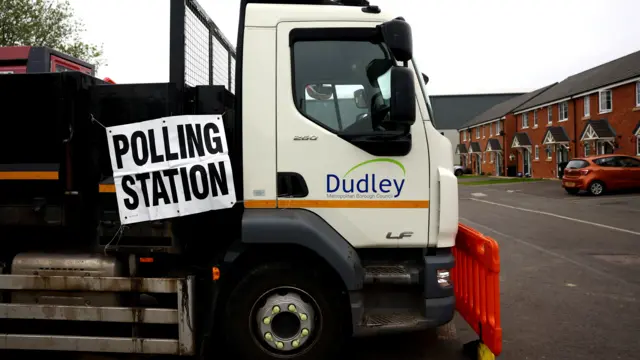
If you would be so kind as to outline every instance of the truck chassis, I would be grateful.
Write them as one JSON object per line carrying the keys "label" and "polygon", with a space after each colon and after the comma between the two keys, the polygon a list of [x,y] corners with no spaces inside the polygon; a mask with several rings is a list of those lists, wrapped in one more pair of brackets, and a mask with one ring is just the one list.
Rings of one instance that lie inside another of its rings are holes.
{"label": "truck chassis", "polygon": [[[193,300],[194,277],[190,276],[184,279],[176,278],[134,278],[112,277],[55,276],[20,275],[2,275],[0,279],[0,290],[8,291],[65,291],[105,293],[114,292],[172,294],[176,297],[177,305],[175,309],[143,307],[112,307],[23,304],[0,303],[0,318],[9,319],[18,319],[91,322],[95,324],[110,322],[128,323],[132,325],[132,337],[99,337],[91,336],[0,334],[0,348],[19,350],[45,350],[147,354],[172,354],[189,356],[195,354]],[[177,327],[178,339],[147,338],[134,336],[135,327],[140,324],[167,324]]]}

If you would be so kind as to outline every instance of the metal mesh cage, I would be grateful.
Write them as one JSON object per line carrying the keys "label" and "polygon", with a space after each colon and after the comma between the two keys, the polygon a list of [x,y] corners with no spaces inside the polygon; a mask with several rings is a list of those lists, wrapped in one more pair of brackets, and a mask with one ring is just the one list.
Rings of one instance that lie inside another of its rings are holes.
{"label": "metal mesh cage", "polygon": [[170,65],[170,81],[179,87],[203,85],[222,85],[233,93],[235,89],[235,49],[230,43],[196,0],[171,0],[171,26]]}
{"label": "metal mesh cage", "polygon": [[213,65],[212,69],[213,73],[213,85],[224,85],[229,90],[229,56],[228,52],[224,47],[221,42],[217,40],[216,36],[212,36],[212,44],[213,42],[212,51]]}
{"label": "metal mesh cage", "polygon": [[185,62],[185,83],[190,86],[205,85],[209,85],[209,43],[208,38],[209,30],[205,23],[200,21],[191,9],[186,8],[185,21],[185,46],[184,50]]}
{"label": "metal mesh cage", "polygon": [[230,73],[231,77],[230,82],[230,87],[231,85],[230,92],[231,92],[235,94],[235,77],[236,63],[236,59],[233,57],[232,56],[230,63]]}

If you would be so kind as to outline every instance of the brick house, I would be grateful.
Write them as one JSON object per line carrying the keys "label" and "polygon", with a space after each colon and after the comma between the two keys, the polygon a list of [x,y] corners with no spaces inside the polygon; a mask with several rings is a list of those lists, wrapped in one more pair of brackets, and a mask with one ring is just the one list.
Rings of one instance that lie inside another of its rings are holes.
{"label": "brick house", "polygon": [[517,96],[493,106],[468,121],[458,130],[460,139],[455,153],[460,159],[460,163],[471,169],[474,174],[488,174],[500,176],[508,174],[508,169],[515,169],[515,158],[504,157],[504,149],[508,149],[515,131],[515,120],[511,113],[515,108],[539,95],[553,85],[550,85],[535,91]]}
{"label": "brick house", "polygon": [[[640,121],[638,121],[638,123],[635,128],[633,132],[636,138],[636,155],[640,157]],[[638,85],[637,92],[639,94],[637,100],[639,105],[640,103],[640,85]]]}
{"label": "brick house", "polygon": [[640,155],[638,128],[640,121],[640,51],[628,55],[569,77],[516,108],[513,112],[515,116],[515,133],[510,145],[518,154],[517,171],[534,177],[545,178],[560,177],[564,167],[569,160],[576,157],[613,153],[632,155]]}

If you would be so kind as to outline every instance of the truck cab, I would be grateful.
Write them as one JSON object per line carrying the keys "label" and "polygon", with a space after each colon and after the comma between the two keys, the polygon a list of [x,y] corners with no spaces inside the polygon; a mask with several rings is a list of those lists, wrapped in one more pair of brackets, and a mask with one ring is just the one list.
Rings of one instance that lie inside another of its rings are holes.
{"label": "truck cab", "polygon": [[[452,165],[446,139],[431,124],[432,112],[421,74],[412,58],[400,65],[380,36],[377,27],[386,21],[407,24],[373,7],[310,5],[281,6],[255,3],[247,5],[242,42],[244,51],[239,55],[242,66],[238,70],[238,79],[248,79],[241,84],[242,93],[236,94],[242,106],[244,197],[246,207],[300,208],[309,210],[324,219],[355,247],[425,248],[453,246],[457,224],[457,207],[439,203],[440,196],[457,198],[456,187],[451,185]],[[392,71],[404,67],[415,91],[410,105],[398,99],[405,94],[399,93],[397,102],[392,104],[391,90],[410,91],[405,83],[403,89],[392,89]],[[399,122],[392,119],[399,106],[409,106],[418,110],[403,113]],[[248,49],[261,49],[260,56],[247,53]],[[277,91],[264,92],[266,87]]]}
{"label": "truck cab", "polygon": [[396,331],[408,331],[440,326],[452,319],[455,304],[448,271],[454,265],[451,253],[458,225],[457,183],[453,170],[450,142],[433,127],[431,108],[422,75],[413,58],[410,27],[406,22],[373,6],[301,5],[280,5],[248,2],[244,6],[238,42],[238,59],[236,95],[239,114],[235,121],[242,122],[243,234],[248,235],[242,241],[292,244],[320,253],[340,277],[348,294],[352,330],[357,335]]}

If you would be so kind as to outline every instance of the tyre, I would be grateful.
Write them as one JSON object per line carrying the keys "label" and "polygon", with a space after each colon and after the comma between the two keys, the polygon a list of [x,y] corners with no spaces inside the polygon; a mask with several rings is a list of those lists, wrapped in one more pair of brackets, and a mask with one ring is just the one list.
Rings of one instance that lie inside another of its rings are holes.
{"label": "tyre", "polygon": [[588,190],[590,194],[594,196],[598,196],[602,195],[605,191],[605,186],[603,182],[599,181],[594,181],[590,183]]}
{"label": "tyre", "polygon": [[315,360],[340,358],[339,354],[347,334],[343,316],[345,312],[339,287],[329,283],[318,273],[284,263],[262,265],[254,269],[245,276],[229,294],[224,319],[224,328],[230,350],[235,358],[251,360],[293,359],[298,360]]}
{"label": "tyre", "polygon": [[575,195],[579,193],[579,189],[573,188],[565,188],[565,190],[568,194]]}
{"label": "tyre", "polygon": [[454,174],[458,177],[463,175],[463,170],[461,169],[457,169]]}

